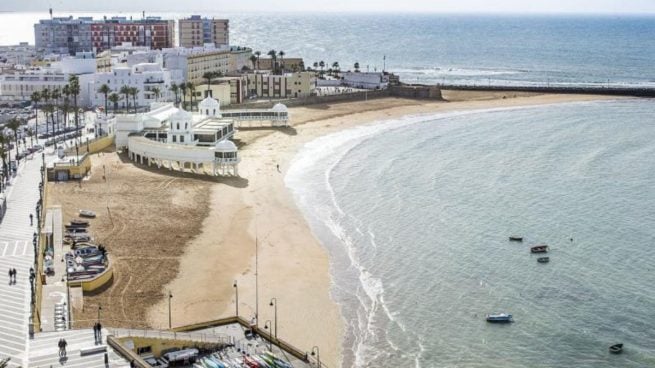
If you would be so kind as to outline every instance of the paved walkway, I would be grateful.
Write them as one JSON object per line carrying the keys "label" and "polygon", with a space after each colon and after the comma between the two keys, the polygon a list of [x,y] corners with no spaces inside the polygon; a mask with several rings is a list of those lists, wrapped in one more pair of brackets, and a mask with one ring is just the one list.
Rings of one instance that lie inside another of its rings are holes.
{"label": "paved walkway", "polygon": [[[29,368],[37,368],[41,367],[46,368],[53,367],[82,368],[129,367],[129,362],[114,352],[106,343],[106,336],[109,334],[104,330],[102,336],[103,340],[101,345],[95,344],[93,330],[89,328],[81,330],[69,330],[61,332],[39,333],[30,343]],[[81,356],[81,349],[98,347],[106,345],[109,363],[105,365],[103,352]],[[67,357],[63,359],[59,357],[57,342],[63,337],[67,342]]]}
{"label": "paved walkway", "polygon": [[[31,160],[23,160],[20,165],[17,176],[12,179],[12,183],[7,192],[7,211],[4,218],[0,224],[0,359],[10,357],[9,367],[27,366],[26,354],[29,336],[28,325],[30,313],[30,301],[31,297],[29,275],[29,269],[34,265],[34,251],[32,243],[33,234],[36,230],[36,226],[30,226],[29,213],[33,214],[36,221],[35,207],[39,198],[38,187],[40,180],[40,172],[41,160],[38,156]],[[15,268],[17,272],[16,284],[9,285],[8,268]]]}

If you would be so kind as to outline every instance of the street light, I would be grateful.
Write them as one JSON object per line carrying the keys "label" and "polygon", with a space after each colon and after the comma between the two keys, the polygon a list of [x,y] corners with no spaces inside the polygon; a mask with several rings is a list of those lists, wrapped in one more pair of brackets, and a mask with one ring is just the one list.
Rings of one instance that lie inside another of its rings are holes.
{"label": "street light", "polygon": [[[272,353],[272,337],[270,331],[269,332],[269,349]],[[266,329],[268,330],[271,325],[271,321],[270,320],[266,320],[265,322],[264,329]]]}
{"label": "street light", "polygon": [[101,305],[98,305],[98,314],[97,319],[98,323],[100,322],[100,318],[102,307]]}
{"label": "street light", "polygon": [[235,305],[236,303],[236,315],[238,318],[239,314],[239,306],[238,291],[238,287],[237,280],[235,280],[233,286],[235,288],[236,300]]}
{"label": "street light", "polygon": [[320,359],[320,354],[319,347],[317,346],[313,346],[312,349],[311,355],[314,356],[316,355],[317,359],[317,367],[321,368],[319,367],[321,366]]}
{"label": "street light", "polygon": [[169,324],[169,329],[173,328],[172,327],[172,323],[171,306],[171,301],[172,297],[173,297],[171,292],[169,290],[168,299]]}
{"label": "street light", "polygon": [[271,300],[269,305],[274,307],[274,327],[275,339],[277,342],[277,332],[278,328],[277,323],[277,300],[274,296]]}

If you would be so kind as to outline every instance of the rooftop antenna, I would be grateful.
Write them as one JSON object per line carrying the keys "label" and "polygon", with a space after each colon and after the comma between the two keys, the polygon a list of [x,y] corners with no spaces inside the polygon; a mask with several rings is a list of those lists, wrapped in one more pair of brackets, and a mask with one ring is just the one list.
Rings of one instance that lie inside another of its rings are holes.
{"label": "rooftop antenna", "polygon": [[142,11],[142,18],[145,19],[145,11],[146,10]]}
{"label": "rooftop antenna", "polygon": [[50,6],[49,11],[50,18],[52,21],[53,15],[53,10]]}
{"label": "rooftop antenna", "polygon": [[386,55],[384,55],[383,58],[383,72],[386,71]]}

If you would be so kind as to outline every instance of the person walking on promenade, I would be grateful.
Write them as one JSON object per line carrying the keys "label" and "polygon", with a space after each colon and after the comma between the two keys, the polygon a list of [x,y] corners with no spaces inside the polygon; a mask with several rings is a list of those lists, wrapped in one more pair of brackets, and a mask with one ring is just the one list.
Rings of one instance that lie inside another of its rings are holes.
{"label": "person walking on promenade", "polygon": [[102,342],[102,326],[100,322],[98,322],[97,325],[97,335],[98,343],[101,344]]}
{"label": "person walking on promenade", "polygon": [[67,341],[64,339],[62,339],[62,343],[63,357],[66,357],[67,354],[66,349],[67,345]]}
{"label": "person walking on promenade", "polygon": [[58,341],[59,355],[61,358],[63,355],[63,339],[61,339]]}
{"label": "person walking on promenade", "polygon": [[98,323],[96,323],[98,322],[94,323],[93,327],[94,337],[94,342],[97,344],[98,339],[97,336],[98,335],[97,330]]}
{"label": "person walking on promenade", "polygon": [[12,269],[13,275],[13,284],[16,284],[16,278],[17,272],[15,268]]}
{"label": "person walking on promenade", "polygon": [[13,272],[11,268],[10,267],[8,272],[9,278],[9,285],[12,285],[13,277]]}
{"label": "person walking on promenade", "polygon": [[33,214],[30,213],[29,216],[30,222],[30,226],[33,226]]}

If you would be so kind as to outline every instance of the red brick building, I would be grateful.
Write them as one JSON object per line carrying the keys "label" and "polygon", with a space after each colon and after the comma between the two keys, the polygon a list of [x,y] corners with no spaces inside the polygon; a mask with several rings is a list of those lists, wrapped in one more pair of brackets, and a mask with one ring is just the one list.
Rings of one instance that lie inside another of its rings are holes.
{"label": "red brick building", "polygon": [[125,42],[129,42],[136,46],[144,46],[154,49],[170,48],[174,46],[173,36],[174,34],[174,20],[163,20],[156,18],[148,18],[140,20],[128,20],[124,18],[113,18],[109,20],[98,21],[91,24],[91,36],[93,47],[99,52],[121,44]]}

